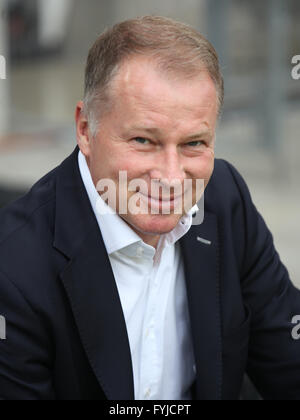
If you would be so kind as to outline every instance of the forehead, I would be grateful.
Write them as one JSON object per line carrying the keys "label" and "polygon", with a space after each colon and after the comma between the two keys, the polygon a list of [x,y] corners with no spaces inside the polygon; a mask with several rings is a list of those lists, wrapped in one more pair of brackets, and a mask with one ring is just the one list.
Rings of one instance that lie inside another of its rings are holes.
{"label": "forehead", "polygon": [[185,78],[183,74],[177,77],[159,71],[153,59],[145,57],[134,57],[124,63],[114,81],[114,98],[119,107],[122,106],[128,112],[132,111],[136,113],[151,113],[168,117],[176,116],[177,119],[179,113],[183,116],[197,118],[212,118],[217,117],[217,94],[215,85],[207,71],[203,70],[193,78]]}

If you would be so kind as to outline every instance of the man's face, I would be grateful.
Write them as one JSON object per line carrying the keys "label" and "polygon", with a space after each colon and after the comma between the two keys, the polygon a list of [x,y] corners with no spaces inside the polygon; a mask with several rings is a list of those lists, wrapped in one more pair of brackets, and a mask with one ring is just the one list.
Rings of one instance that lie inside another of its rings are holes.
{"label": "man's face", "polygon": [[[143,179],[148,187],[148,197],[159,198],[151,189],[151,181],[161,179],[164,186],[176,180],[176,185],[181,185],[184,193],[184,180],[193,180],[192,194],[194,206],[200,198],[196,196],[196,179],[205,180],[205,188],[212,174],[214,166],[214,144],[218,109],[216,87],[207,72],[200,72],[196,79],[189,80],[168,78],[159,72],[149,58],[139,57],[126,62],[114,81],[113,106],[100,120],[99,130],[95,138],[89,138],[88,147],[81,148],[87,159],[95,186],[102,179],[112,179],[117,187],[117,213],[119,213],[118,199],[119,191],[119,171],[127,171],[128,182],[135,179]],[[171,205],[169,214],[163,214],[161,209],[152,215],[150,206],[148,214],[121,214],[122,218],[142,237],[153,237],[170,232],[178,223],[184,212],[183,207],[181,214],[175,214]],[[145,197],[144,205],[159,205],[157,201]],[[136,192],[128,191],[128,202]]]}

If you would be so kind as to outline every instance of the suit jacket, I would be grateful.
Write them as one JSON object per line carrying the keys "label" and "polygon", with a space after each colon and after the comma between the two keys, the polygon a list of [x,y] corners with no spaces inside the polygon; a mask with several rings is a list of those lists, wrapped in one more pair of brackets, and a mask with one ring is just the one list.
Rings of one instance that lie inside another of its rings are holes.
{"label": "suit jacket", "polygon": [[[79,172],[76,149],[73,154],[36,184],[27,195],[0,212],[0,314],[6,318],[7,340],[0,340],[0,398],[6,400],[34,399],[81,400],[134,400],[133,371],[128,337],[120,300],[109,259],[101,235]],[[251,200],[246,184],[236,170],[224,160],[216,160],[214,172],[205,194],[205,219],[202,225],[194,226],[180,241],[184,262],[193,342],[197,368],[197,378],[194,388],[196,400],[238,400],[244,373],[247,372],[265,399],[300,399],[300,343],[292,338],[292,317],[300,313],[300,293],[291,282],[287,271],[274,248],[272,236]],[[198,241],[197,236],[211,241],[211,246]]]}

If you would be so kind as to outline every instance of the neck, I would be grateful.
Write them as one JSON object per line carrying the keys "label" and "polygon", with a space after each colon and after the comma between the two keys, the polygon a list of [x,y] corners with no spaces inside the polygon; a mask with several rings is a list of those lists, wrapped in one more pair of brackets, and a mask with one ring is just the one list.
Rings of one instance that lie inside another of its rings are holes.
{"label": "neck", "polygon": [[[129,225],[132,230],[142,239],[144,243],[151,246],[157,250],[158,244],[161,236],[159,235],[152,235],[143,233],[137,230],[134,226],[130,225]],[[126,223],[128,224],[127,221]]]}
{"label": "neck", "polygon": [[151,246],[157,250],[158,245],[160,238],[160,236],[156,236],[144,235],[138,232],[137,233],[146,244]]}

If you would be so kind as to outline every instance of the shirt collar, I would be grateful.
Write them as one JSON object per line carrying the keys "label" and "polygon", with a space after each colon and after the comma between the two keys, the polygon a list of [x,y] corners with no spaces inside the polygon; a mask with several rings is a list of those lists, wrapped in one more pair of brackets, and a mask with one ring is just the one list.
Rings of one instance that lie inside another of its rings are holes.
{"label": "shirt collar", "polygon": [[[106,203],[102,200],[95,187],[84,155],[79,150],[78,160],[80,173],[101,232],[107,252],[110,255],[118,251],[122,251],[129,256],[136,256],[136,249],[142,247],[144,252],[150,256],[154,256],[155,252],[154,248],[144,243],[140,237],[133,230],[118,214],[114,214]],[[182,217],[176,227],[169,233],[161,236],[160,241],[160,246],[172,246],[188,232],[192,225],[193,216],[199,209],[196,204],[187,214]],[[100,207],[106,210],[105,214],[99,211]]]}

